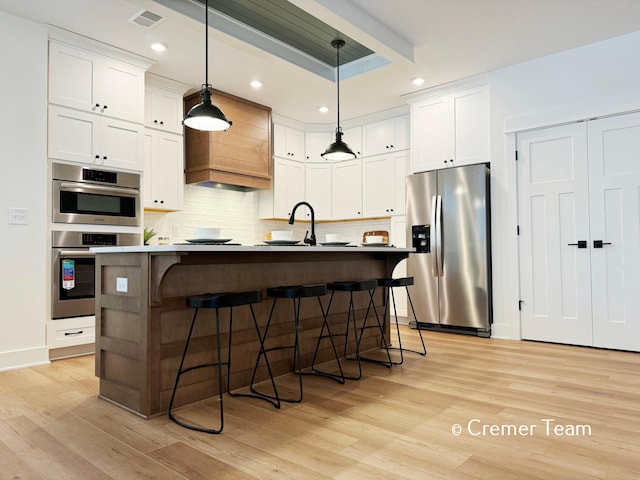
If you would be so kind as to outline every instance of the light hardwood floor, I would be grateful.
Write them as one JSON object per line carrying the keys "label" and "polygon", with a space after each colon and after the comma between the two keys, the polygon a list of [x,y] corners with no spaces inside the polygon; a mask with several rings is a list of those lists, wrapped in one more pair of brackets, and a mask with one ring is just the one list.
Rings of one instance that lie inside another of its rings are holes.
{"label": "light hardwood floor", "polygon": [[[286,404],[279,412],[264,402],[251,399],[225,397],[225,431],[220,435],[208,435],[185,430],[162,416],[146,421],[97,398],[98,382],[93,373],[93,355],[57,361],[50,365],[0,373],[0,479],[8,479],[296,479],[489,479],[493,480],[562,479],[637,480],[640,476],[640,354],[528,342],[506,341],[427,332],[428,357],[406,354],[405,365],[392,368],[367,363],[363,380],[342,385],[317,377],[304,377],[305,400],[300,404]],[[213,402],[207,401],[181,409],[180,413],[203,422],[216,419]],[[403,328],[405,343],[415,340],[417,332]],[[451,433],[457,423],[461,426],[460,436]]]}

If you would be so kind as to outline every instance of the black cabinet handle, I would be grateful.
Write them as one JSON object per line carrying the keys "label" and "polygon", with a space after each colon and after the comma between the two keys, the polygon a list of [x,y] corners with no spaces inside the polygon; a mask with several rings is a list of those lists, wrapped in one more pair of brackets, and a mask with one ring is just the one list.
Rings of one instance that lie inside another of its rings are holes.
{"label": "black cabinet handle", "polygon": [[65,332],[64,336],[73,336],[83,334],[83,330],[80,330],[76,332]]}
{"label": "black cabinet handle", "polygon": [[601,240],[594,240],[593,243],[593,248],[603,248],[603,245],[610,245],[613,243],[609,242],[604,242]]}
{"label": "black cabinet handle", "polygon": [[587,241],[583,240],[580,240],[576,242],[578,243],[570,243],[566,245],[571,246],[576,246],[579,248],[587,248]]}

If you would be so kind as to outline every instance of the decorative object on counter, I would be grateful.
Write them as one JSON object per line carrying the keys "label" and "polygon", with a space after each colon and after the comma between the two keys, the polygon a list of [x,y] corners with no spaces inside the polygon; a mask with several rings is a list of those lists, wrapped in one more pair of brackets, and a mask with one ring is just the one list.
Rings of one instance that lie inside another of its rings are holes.
{"label": "decorative object on counter", "polygon": [[[388,245],[389,237],[388,231],[368,231],[363,233],[362,242],[363,245]],[[370,239],[369,237],[374,237]]]}
{"label": "decorative object on counter", "polygon": [[272,237],[267,240],[276,241],[292,241],[293,239],[293,232],[291,231],[271,231],[271,236]]}
{"label": "decorative object on counter", "polygon": [[161,236],[159,237],[158,238],[158,245],[169,245],[170,243],[169,237],[165,236]]}
{"label": "decorative object on counter", "polygon": [[221,233],[221,229],[216,227],[197,227],[194,232],[196,239],[202,240],[213,241],[219,238]]}
{"label": "decorative object on counter", "polygon": [[157,232],[152,228],[145,227],[144,229],[143,236],[143,241],[144,245],[148,245],[149,244],[149,240],[156,235],[157,235]]}
{"label": "decorative object on counter", "polygon": [[335,142],[328,146],[325,152],[320,155],[326,160],[339,161],[354,159],[356,155],[342,139],[343,132],[340,123],[340,63],[339,50],[345,45],[345,41],[341,39],[335,39],[330,43],[336,50],[337,57],[336,68],[337,101],[337,117],[336,140]]}
{"label": "decorative object on counter", "polygon": [[227,119],[222,111],[211,102],[211,92],[212,86],[208,81],[208,17],[208,0],[205,0],[205,82],[202,86],[201,94],[202,98],[202,102],[191,108],[185,117],[183,123],[187,127],[199,130],[208,131],[222,131],[226,130],[231,126],[232,122]]}
{"label": "decorative object on counter", "polygon": [[306,205],[309,209],[311,214],[311,236],[308,236],[308,230],[305,234],[304,241],[305,244],[309,244],[311,246],[315,246],[317,242],[316,243],[315,228],[315,213],[313,207],[307,202],[303,201],[297,203],[293,208],[289,220],[289,224],[293,226],[295,219],[295,213],[298,207],[302,205]]}
{"label": "decorative object on counter", "polygon": [[326,234],[325,235],[325,242],[328,243],[337,243],[341,241],[340,239],[340,235],[335,233],[328,233]]}

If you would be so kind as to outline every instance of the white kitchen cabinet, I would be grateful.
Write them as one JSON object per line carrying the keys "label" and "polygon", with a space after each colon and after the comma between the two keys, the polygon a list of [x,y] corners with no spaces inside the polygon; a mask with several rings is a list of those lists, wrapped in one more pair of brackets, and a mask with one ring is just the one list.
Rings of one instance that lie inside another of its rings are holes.
{"label": "white kitchen cabinet", "polygon": [[334,142],[334,138],[330,133],[324,132],[307,132],[305,135],[305,144],[306,160],[307,162],[328,163],[328,161],[321,157],[321,154],[325,152],[328,146]]}
{"label": "white kitchen cabinet", "polygon": [[[362,127],[358,126],[358,127],[349,128],[343,130],[343,135],[342,139],[356,155],[359,158],[362,154]],[[332,142],[335,141],[335,130],[332,137]]]}
{"label": "white kitchen cabinet", "polygon": [[362,147],[364,156],[370,156],[387,153],[394,151],[405,150],[410,148],[410,124],[409,115],[402,116],[370,124],[367,124],[362,127]]}
{"label": "white kitchen cabinet", "polygon": [[182,95],[168,90],[150,85],[145,86],[145,126],[160,130],[180,134],[184,133],[182,124],[183,116],[183,100]]}
{"label": "white kitchen cabinet", "polygon": [[336,220],[357,219],[362,218],[362,171],[360,159],[355,159],[332,164],[332,187],[331,191],[332,205],[332,218]]}
{"label": "white kitchen cabinet", "polygon": [[411,171],[415,173],[447,167],[490,162],[489,143],[489,93],[488,86],[478,86],[418,101],[411,106],[412,126],[411,125],[412,151]]}
{"label": "white kitchen cabinet", "polygon": [[292,128],[277,124],[273,124],[273,140],[274,156],[299,161],[304,161],[305,157],[305,136],[304,132]]}
{"label": "white kitchen cabinet", "polygon": [[[70,318],[47,321],[47,346],[51,349],[55,349],[75,346],[95,343],[95,316],[85,316],[83,317]],[[83,353],[87,353],[94,352],[92,348]]]}
{"label": "white kitchen cabinet", "polygon": [[144,166],[143,150],[144,146],[142,125],[62,107],[51,105],[49,109],[48,128],[48,154],[50,158],[64,160],[101,167],[142,171]]}
{"label": "white kitchen cabinet", "polygon": [[[260,218],[267,219],[289,219],[292,210],[296,203],[305,199],[305,163],[275,157],[274,160],[272,190],[263,190],[259,192],[259,210]],[[301,220],[307,219],[307,211],[306,207],[297,208],[296,215],[296,219]]]}
{"label": "white kitchen cabinet", "polygon": [[364,218],[386,217],[396,215],[403,215],[405,211],[405,177],[409,172],[410,154],[405,150],[396,154],[382,155],[364,158],[362,162],[363,180],[363,214]]}
{"label": "white kitchen cabinet", "polygon": [[[306,179],[306,200],[314,209],[316,220],[332,220],[331,198],[332,186],[331,169],[332,167],[329,161],[324,163],[307,163],[305,168],[306,172],[305,181]],[[308,218],[310,221],[310,213],[308,212]]]}
{"label": "white kitchen cabinet", "polygon": [[147,128],[145,132],[144,151],[144,200],[143,204],[145,209],[168,211],[180,210],[183,206],[184,178],[183,149],[183,136]]}
{"label": "white kitchen cabinet", "polygon": [[86,49],[52,41],[49,45],[49,103],[66,106],[85,112],[93,113],[138,123],[144,123],[144,69],[140,67],[98,54]]}

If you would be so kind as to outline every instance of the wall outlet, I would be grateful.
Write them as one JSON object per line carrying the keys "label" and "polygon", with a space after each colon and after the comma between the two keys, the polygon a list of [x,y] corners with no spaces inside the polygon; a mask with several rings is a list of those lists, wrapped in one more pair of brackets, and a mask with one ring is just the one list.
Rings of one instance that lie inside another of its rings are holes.
{"label": "wall outlet", "polygon": [[24,208],[9,208],[9,214],[8,223],[15,225],[24,225],[28,224],[28,209]]}
{"label": "wall outlet", "polygon": [[128,278],[117,277],[116,282],[116,291],[125,293],[128,292]]}

